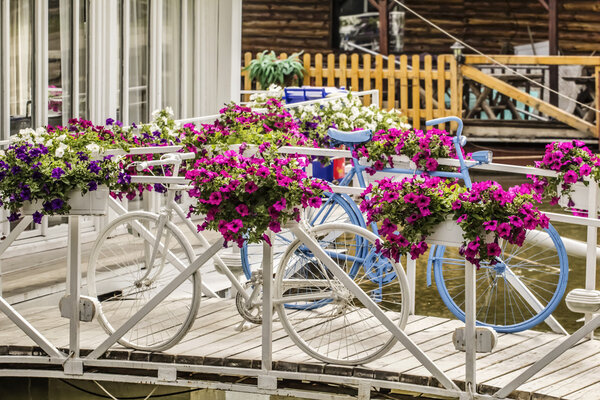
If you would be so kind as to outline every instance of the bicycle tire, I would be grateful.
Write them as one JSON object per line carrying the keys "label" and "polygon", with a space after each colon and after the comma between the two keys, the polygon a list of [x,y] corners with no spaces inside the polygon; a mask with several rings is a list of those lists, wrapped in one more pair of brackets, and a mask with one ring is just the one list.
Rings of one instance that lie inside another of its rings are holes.
{"label": "bicycle tire", "polygon": [[[490,327],[501,333],[512,333],[530,329],[542,322],[553,312],[560,302],[565,291],[568,278],[568,260],[565,247],[556,229],[550,225],[547,229],[530,231],[522,247],[511,245],[506,242],[502,243],[501,263],[494,266],[483,263],[476,273],[477,285],[477,297],[476,312],[478,325]],[[459,320],[465,321],[464,306],[464,258],[456,256],[443,246],[436,246],[433,262],[434,275],[437,288],[444,303]],[[521,293],[525,286],[539,302],[542,310],[536,310]]]}
{"label": "bicycle tire", "polygon": [[[151,213],[140,211],[123,215],[108,224],[98,237],[91,253],[87,277],[89,295],[99,299],[100,305],[97,314],[99,323],[109,335],[113,333],[132,315],[142,307],[180,272],[182,268],[189,266],[194,258],[194,253],[189,243],[179,228],[169,221],[165,224],[160,241],[162,248],[167,248],[170,253],[164,253],[159,249],[152,268],[147,268],[156,236],[159,216]],[[163,351],[175,345],[190,329],[195,319],[200,302],[200,273],[196,271],[143,319],[129,330],[118,341],[122,346],[145,351]],[[179,265],[174,264],[175,259],[179,261]],[[168,254],[164,258],[157,255]]]}
{"label": "bicycle tire", "polygon": [[[360,301],[334,277],[324,264],[303,247],[303,243],[297,240],[288,247],[276,274],[275,287],[275,298],[282,300],[275,303],[275,308],[283,325],[293,342],[310,356],[327,363],[350,365],[363,364],[374,360],[386,353],[396,342],[396,337],[380,323]],[[352,224],[327,224],[314,227],[310,232],[320,245],[364,291],[404,330],[408,316],[408,283],[402,268],[393,262],[395,278],[380,286],[375,285],[364,271],[372,267],[381,271],[389,271],[375,266],[378,262],[390,262],[377,254],[374,243],[377,236],[365,229]],[[363,258],[353,256],[358,253],[369,255]],[[358,245],[365,248],[357,250]]]}
{"label": "bicycle tire", "polygon": [[[347,222],[364,227],[364,220],[361,214],[359,218],[357,213],[361,213],[355,203],[346,195],[324,192],[326,199],[318,210],[306,209],[307,214],[304,219],[310,222],[311,226],[319,225],[327,223],[340,222]],[[262,261],[262,244],[251,244],[245,243],[241,250],[242,269],[247,279],[250,279],[252,272],[260,268]],[[289,230],[283,228],[282,231],[273,235],[272,241],[273,253],[273,265],[277,266],[281,257],[286,249],[295,239]]]}

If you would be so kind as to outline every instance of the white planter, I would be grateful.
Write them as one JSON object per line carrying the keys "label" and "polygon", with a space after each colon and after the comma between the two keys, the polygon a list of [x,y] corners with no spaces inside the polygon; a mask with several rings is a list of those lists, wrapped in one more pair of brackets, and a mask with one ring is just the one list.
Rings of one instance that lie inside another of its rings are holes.
{"label": "white planter", "polygon": [[[558,204],[565,209],[569,210],[574,209],[585,210],[589,210],[589,204],[588,199],[589,191],[589,187],[586,187],[583,182],[575,182],[571,187],[573,190],[570,195],[571,199],[575,204],[571,207],[568,206],[569,196],[561,196],[559,199]],[[596,200],[596,208],[600,210],[600,196],[598,196]],[[559,194],[561,190],[560,185],[557,189]],[[591,185],[595,184],[593,181],[589,183]]]}
{"label": "white planter", "polygon": [[[367,184],[372,183],[378,180],[385,178],[390,178],[394,181],[398,181],[404,179],[402,178],[413,176],[412,174],[402,174],[390,172],[385,172],[378,171],[374,175],[370,175],[367,173],[364,174]],[[417,166],[406,156],[400,155],[402,156],[393,156],[393,168],[415,170]],[[359,161],[361,165],[366,165],[371,166],[374,164],[368,160],[363,156]],[[384,168],[391,168],[387,162]],[[356,179],[355,185],[358,186],[358,181]]]}
{"label": "white planter", "polygon": [[[79,190],[70,191],[68,203],[71,206],[70,215],[106,215],[107,211],[107,204],[109,193],[107,186],[98,186],[97,190],[88,192],[82,196]],[[35,200],[31,202],[25,201],[22,210],[23,214],[30,215],[43,209],[42,202],[43,201]]]}
{"label": "white planter", "polygon": [[438,225],[433,233],[427,237],[426,242],[430,244],[440,245],[452,247],[460,247],[463,243],[463,234],[464,232],[457,222],[451,219],[446,220]]}

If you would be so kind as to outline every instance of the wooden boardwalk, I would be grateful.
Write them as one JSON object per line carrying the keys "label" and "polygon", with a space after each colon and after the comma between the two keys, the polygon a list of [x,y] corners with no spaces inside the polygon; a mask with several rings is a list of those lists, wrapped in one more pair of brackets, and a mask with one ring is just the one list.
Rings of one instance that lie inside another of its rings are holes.
{"label": "wooden boardwalk", "polygon": [[[164,353],[146,353],[127,350],[119,346],[105,354],[105,358],[124,360],[247,368],[260,368],[262,331],[259,326],[252,326],[242,331],[238,330],[241,320],[232,300],[204,298],[198,316],[192,329],[179,344]],[[298,349],[287,336],[280,323],[276,321],[273,325],[273,353],[274,369],[280,371],[346,376],[411,383],[423,386],[436,386],[437,382],[431,376],[408,351],[398,344],[386,355],[377,361],[358,367],[347,367],[321,364]],[[519,398],[545,399],[600,399],[600,341],[586,341],[580,343],[552,363],[519,389]],[[492,394],[559,343],[563,336],[555,334],[527,331],[522,333],[500,335],[498,345],[492,353],[480,354],[477,361],[477,379],[480,384],[479,392]],[[451,340],[453,330],[463,324],[459,321],[434,317],[412,316],[406,329],[413,341],[451,378],[460,384],[464,379],[464,353],[455,350]],[[38,307],[23,313],[29,322],[58,347],[68,348],[69,333],[69,320],[60,317],[57,307]],[[40,351],[33,342],[5,317],[0,316],[0,355],[40,355]],[[108,337],[96,321],[81,324],[81,349],[93,349]],[[0,365],[0,369],[7,369],[8,365]]]}

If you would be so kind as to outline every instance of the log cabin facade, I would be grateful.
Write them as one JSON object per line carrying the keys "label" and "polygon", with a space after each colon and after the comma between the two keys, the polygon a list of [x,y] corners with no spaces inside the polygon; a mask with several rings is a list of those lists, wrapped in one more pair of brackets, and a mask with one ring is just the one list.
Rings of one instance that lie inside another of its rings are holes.
{"label": "log cabin facade", "polygon": [[[476,0],[402,0],[406,5],[447,31],[487,54],[510,54],[513,46],[548,40],[548,12],[545,7],[546,0],[508,0],[504,1]],[[250,51],[255,53],[266,49],[289,53],[303,50],[310,53],[339,52],[339,40],[336,33],[340,9],[348,2],[368,3],[364,0],[243,0],[242,52]],[[558,2],[558,45],[561,55],[583,55],[600,54],[600,2],[596,0],[566,0]],[[413,54],[417,53],[448,54],[454,40],[422,21],[410,12],[406,12],[405,16],[403,53]],[[395,5],[395,10],[402,11],[401,6]]]}

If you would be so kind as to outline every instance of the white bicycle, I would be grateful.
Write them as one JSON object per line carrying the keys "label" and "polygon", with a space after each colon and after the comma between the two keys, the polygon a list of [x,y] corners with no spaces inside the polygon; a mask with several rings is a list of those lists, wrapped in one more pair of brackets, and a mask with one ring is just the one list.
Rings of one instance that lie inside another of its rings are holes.
{"label": "white bicycle", "polygon": [[[343,364],[362,364],[378,358],[394,345],[396,338],[388,328],[378,323],[376,314],[382,310],[403,330],[408,317],[409,291],[406,277],[402,268],[379,255],[375,247],[376,236],[367,230],[350,224],[336,223],[312,227],[294,222],[288,226],[297,239],[286,250],[275,275],[273,304],[284,327],[293,341],[308,354],[324,362]],[[159,214],[140,211],[125,214],[108,224],[99,236],[93,248],[88,269],[88,292],[101,301],[97,319],[109,335],[119,331],[123,333],[118,342],[124,346],[145,351],[163,351],[178,343],[194,324],[203,289],[200,268],[212,258],[219,264],[217,253],[223,246],[223,239],[218,240],[199,256],[195,257],[187,237],[171,220],[175,191],[185,189],[183,185],[167,183],[167,203]],[[223,271],[243,297],[241,312],[261,317],[262,278],[251,281],[249,290],[239,283],[232,272],[222,263]],[[171,154],[145,165],[172,165],[175,177],[181,161],[190,155]],[[373,278],[375,271],[394,275],[399,279]],[[162,178],[166,183],[171,178]],[[380,268],[385,263],[389,268]]]}

